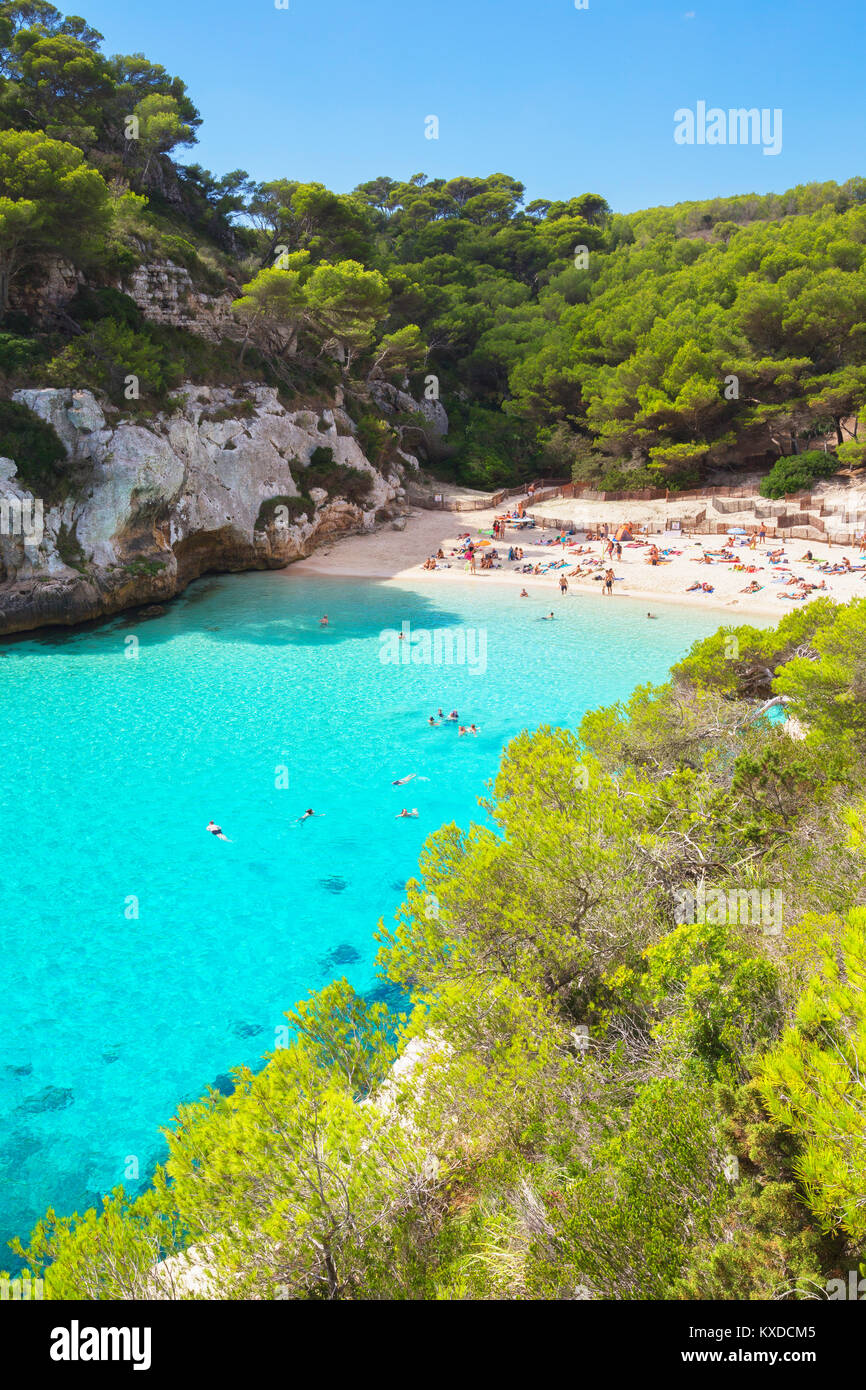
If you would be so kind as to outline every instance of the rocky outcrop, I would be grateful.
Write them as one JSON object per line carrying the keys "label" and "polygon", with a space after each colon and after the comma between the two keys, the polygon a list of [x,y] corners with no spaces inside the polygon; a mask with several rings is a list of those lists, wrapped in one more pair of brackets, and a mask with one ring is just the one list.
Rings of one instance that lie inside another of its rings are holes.
{"label": "rocky outcrop", "polygon": [[[69,496],[62,502],[43,501],[41,527],[7,524],[35,500],[20,478],[15,460],[0,461],[0,634],[55,624],[71,625],[169,598],[205,572],[279,568],[307,555],[325,538],[368,529],[400,512],[405,501],[400,465],[379,473],[364,455],[341,410],[286,411],[272,388],[250,384],[242,392],[189,385],[182,389],[183,405],[172,413],[143,423],[117,417],[110,421],[91,392],[54,389],[22,390],[14,397],[54,426],[66,450]],[[315,448],[330,447],[335,461],[371,475],[370,492],[360,505],[305,485],[304,471]]]}
{"label": "rocky outcrop", "polygon": [[189,272],[186,268],[167,259],[139,265],[120,287],[131,297],[149,320],[193,332],[216,344],[225,338],[242,336],[242,331],[231,312],[232,296],[228,293],[211,295],[197,289]]}
{"label": "rocky outcrop", "polygon": [[427,428],[432,436],[438,438],[447,434],[449,427],[448,415],[441,401],[424,397],[419,401],[385,380],[369,382],[370,394],[376,405],[386,414],[422,415],[425,419]]}

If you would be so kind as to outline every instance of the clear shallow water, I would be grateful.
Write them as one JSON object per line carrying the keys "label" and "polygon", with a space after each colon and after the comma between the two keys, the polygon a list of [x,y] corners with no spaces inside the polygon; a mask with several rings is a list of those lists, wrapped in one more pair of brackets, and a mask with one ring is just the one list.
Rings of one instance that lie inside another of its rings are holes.
{"label": "clear shallow water", "polygon": [[[133,1155],[143,1182],[164,1149],[157,1127],[235,1065],[256,1065],[294,1001],[342,973],[362,992],[374,990],[372,933],[379,916],[393,914],[426,835],[448,819],[468,824],[504,744],[522,728],[545,722],[575,726],[585,709],[625,697],[643,680],[659,680],[693,640],[717,629],[721,615],[659,605],[654,623],[639,602],[582,597],[521,600],[508,590],[450,584],[440,590],[288,574],[204,579],[157,619],[125,619],[91,630],[0,644],[2,891],[3,1008],[0,1012],[0,1239],[27,1233],[49,1204],[66,1214],[120,1182]],[[486,632],[486,668],[381,664],[380,632],[408,621],[412,630],[463,627]],[[430,729],[425,721],[440,705],[481,726],[478,739],[458,739],[455,726]],[[213,817],[232,839],[227,845],[204,832]],[[298,827],[291,823],[308,806],[327,814]],[[430,779],[393,789],[391,781],[413,772]],[[395,820],[402,806],[419,808],[418,820]],[[125,657],[130,636],[140,641],[138,659]],[[281,765],[289,767],[289,789],[276,786]],[[0,1268],[13,1264],[0,1245]],[[553,605],[555,622],[540,620]]]}

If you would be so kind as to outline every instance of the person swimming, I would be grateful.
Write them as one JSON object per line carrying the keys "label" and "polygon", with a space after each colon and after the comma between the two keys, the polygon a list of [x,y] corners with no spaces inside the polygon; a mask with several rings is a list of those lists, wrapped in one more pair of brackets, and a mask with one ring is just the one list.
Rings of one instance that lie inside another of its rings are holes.
{"label": "person swimming", "polygon": [[649,611],[646,615],[648,619],[656,619],[657,617],[658,616],[650,612]]}
{"label": "person swimming", "polygon": [[447,718],[451,721],[455,721],[455,722],[459,720],[459,716],[457,711],[453,710]]}
{"label": "person swimming", "polygon": [[402,778],[394,780],[391,785],[395,787],[404,785],[412,780],[416,777],[416,774],[410,774]]}
{"label": "person swimming", "polygon": [[476,735],[480,732],[475,724],[471,724],[467,732],[473,735]]}
{"label": "person swimming", "polygon": [[408,810],[404,808],[394,818],[418,818],[418,813],[417,809]]}
{"label": "person swimming", "polygon": [[542,620],[554,620],[554,613],[549,611],[548,615],[542,615]]}
{"label": "person swimming", "polygon": [[524,587],[521,591],[520,597],[527,597],[529,596],[527,591]]}
{"label": "person swimming", "polygon": [[320,626],[329,626],[329,620],[327,614],[324,614],[320,620]]}
{"label": "person swimming", "polygon": [[302,823],[308,819],[314,817],[316,813],[310,808],[301,816],[297,818],[296,823],[298,824]]}
{"label": "person swimming", "polygon": [[433,715],[428,718],[428,725],[432,727],[440,727]]}
{"label": "person swimming", "polygon": [[218,825],[214,821],[210,821],[206,828],[213,836],[227,842],[231,842]]}

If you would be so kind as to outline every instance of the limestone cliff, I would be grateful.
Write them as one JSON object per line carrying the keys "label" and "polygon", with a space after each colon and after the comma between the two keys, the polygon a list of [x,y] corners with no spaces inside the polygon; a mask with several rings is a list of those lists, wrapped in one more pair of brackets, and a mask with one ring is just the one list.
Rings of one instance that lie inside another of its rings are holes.
{"label": "limestone cliff", "polygon": [[[403,472],[415,462],[409,457],[378,472],[362,452],[348,416],[338,409],[286,411],[273,388],[250,384],[241,391],[186,385],[181,392],[183,405],[143,424],[118,417],[110,421],[91,392],[56,389],[21,390],[14,397],[54,426],[66,450],[69,487],[65,501],[44,502],[41,526],[22,525],[18,511],[33,505],[33,494],[19,479],[15,460],[0,461],[0,635],[55,624],[70,625],[173,596],[205,572],[281,567],[310,553],[324,537],[369,529],[404,508]],[[361,505],[306,485],[303,475],[315,448],[331,448],[334,461],[372,475],[372,486]],[[290,500],[308,495],[313,505]]]}

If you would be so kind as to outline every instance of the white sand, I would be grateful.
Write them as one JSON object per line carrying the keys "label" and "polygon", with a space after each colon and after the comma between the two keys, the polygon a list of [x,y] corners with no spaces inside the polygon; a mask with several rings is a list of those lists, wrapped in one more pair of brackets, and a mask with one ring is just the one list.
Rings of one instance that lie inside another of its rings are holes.
{"label": "white sand", "polygon": [[[624,544],[621,561],[614,561],[614,595],[728,610],[732,619],[760,613],[777,619],[803,604],[778,598],[790,588],[771,581],[781,573],[768,564],[767,552],[782,546],[793,574],[815,584],[826,578],[825,594],[842,603],[866,595],[864,574],[825,576],[800,558],[810,549],[817,560],[839,563],[846,554],[852,565],[863,563],[854,547],[829,546],[816,541],[768,541],[754,553],[744,547],[736,551],[737,563],[759,566],[754,574],[735,571],[730,563],[696,564],[703,552],[721,550],[725,537],[712,535],[696,537],[654,530],[648,539],[684,553],[654,567],[646,563],[647,548],[633,549]],[[374,532],[340,539],[291,566],[291,571],[419,582],[441,585],[457,580],[482,585],[508,584],[526,588],[531,596],[559,600],[559,571],[539,576],[517,573],[515,565],[500,558],[501,568],[469,575],[462,558],[451,555],[458,534],[490,529],[501,509],[468,513],[412,511],[402,532],[386,526]],[[515,530],[508,527],[505,542],[494,542],[501,558],[507,554],[510,545],[522,546],[526,564],[566,558],[570,569],[582,561],[568,546],[538,544],[556,533],[539,529]],[[659,526],[663,519],[696,511],[694,503],[626,503],[631,521]],[[611,528],[623,519],[624,503],[580,503],[581,515],[588,520],[606,520]],[[569,601],[583,592],[600,593],[601,581],[569,578]],[[557,500],[533,506],[533,511],[563,517],[573,504]],[[441,547],[451,568],[424,571],[423,561]],[[713,585],[714,593],[685,591],[697,580]],[[753,579],[764,587],[752,596],[741,592]],[[591,545],[592,559],[600,558],[602,546],[597,541]]]}

